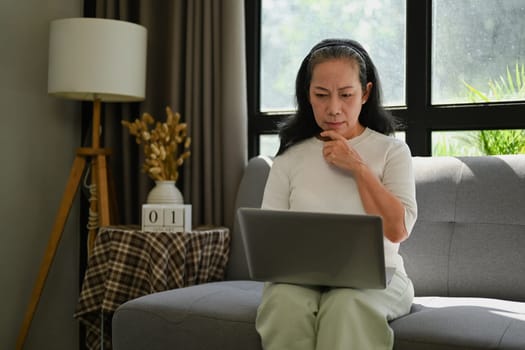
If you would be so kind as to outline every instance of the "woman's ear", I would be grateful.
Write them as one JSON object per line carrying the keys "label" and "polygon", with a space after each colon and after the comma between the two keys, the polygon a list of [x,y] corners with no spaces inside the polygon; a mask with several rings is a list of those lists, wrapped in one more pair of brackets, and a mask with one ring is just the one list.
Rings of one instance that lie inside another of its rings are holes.
{"label": "woman's ear", "polygon": [[373,85],[373,83],[372,82],[368,82],[366,85],[365,91],[364,91],[362,99],[362,104],[365,104],[367,101],[370,95]]}

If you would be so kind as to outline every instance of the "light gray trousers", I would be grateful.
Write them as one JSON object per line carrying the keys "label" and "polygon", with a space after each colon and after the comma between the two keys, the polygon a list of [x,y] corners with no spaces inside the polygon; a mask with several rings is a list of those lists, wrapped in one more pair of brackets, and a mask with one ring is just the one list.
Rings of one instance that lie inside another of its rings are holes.
{"label": "light gray trousers", "polygon": [[414,295],[413,284],[403,273],[396,272],[387,288],[382,290],[364,290],[345,288],[319,288],[277,283],[267,283],[264,289],[262,301],[257,312],[256,327],[261,337],[264,350],[373,350],[392,349],[394,336],[388,321],[409,313]]}

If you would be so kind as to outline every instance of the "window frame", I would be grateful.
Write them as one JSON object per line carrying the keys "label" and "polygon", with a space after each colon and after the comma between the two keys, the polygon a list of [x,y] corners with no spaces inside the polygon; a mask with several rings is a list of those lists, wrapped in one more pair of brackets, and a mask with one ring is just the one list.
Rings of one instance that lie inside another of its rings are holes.
{"label": "window frame", "polygon": [[[431,105],[431,88],[432,0],[407,0],[406,7],[407,14],[406,63],[406,106],[388,109],[404,123],[405,139],[413,156],[431,156],[432,149],[431,140],[432,131],[503,129],[525,129],[525,101],[467,104]],[[245,0],[246,30],[246,44],[248,111],[248,154],[250,158],[259,154],[259,135],[264,134],[273,134],[277,132],[278,123],[292,114],[289,112],[276,112],[268,113],[260,111],[260,76],[259,72],[260,62],[260,48],[261,0]]]}

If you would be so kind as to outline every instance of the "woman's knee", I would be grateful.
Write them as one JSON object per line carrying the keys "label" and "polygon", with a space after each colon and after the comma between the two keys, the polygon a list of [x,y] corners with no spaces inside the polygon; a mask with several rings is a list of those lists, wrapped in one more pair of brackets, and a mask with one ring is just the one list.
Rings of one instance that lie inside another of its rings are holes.
{"label": "woman's knee", "polygon": [[[256,327],[259,333],[267,340],[268,337],[273,338],[277,341],[285,334],[299,334],[294,338],[312,336],[319,305],[319,292],[312,288],[283,284],[269,284],[265,286],[262,300],[257,312]],[[291,324],[294,328],[283,333],[282,328],[287,329]]]}
{"label": "woman's knee", "polygon": [[325,292],[322,298],[321,304],[328,306],[334,305],[337,306],[341,304],[352,303],[364,297],[364,293],[360,290],[356,289],[344,288],[335,288]]}
{"label": "woman's knee", "polygon": [[359,311],[355,309],[371,312],[377,312],[378,303],[374,302],[373,297],[365,291],[357,289],[341,288],[337,288],[326,292],[324,294],[321,301],[320,306],[321,311],[332,312],[336,311],[338,312],[352,312]]}
{"label": "woman's knee", "polygon": [[265,287],[260,308],[269,307],[282,309],[293,309],[296,311],[301,308],[307,307],[309,309],[317,309],[319,303],[320,293],[314,288],[307,287],[289,284],[277,283],[268,283]]}

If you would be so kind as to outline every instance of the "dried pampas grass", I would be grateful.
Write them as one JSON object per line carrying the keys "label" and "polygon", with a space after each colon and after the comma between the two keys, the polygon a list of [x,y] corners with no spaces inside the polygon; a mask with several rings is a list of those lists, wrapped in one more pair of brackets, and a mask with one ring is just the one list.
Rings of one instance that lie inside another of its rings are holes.
{"label": "dried pampas grass", "polygon": [[145,160],[143,166],[143,171],[156,181],[162,180],[177,181],[179,174],[178,169],[190,155],[190,151],[191,139],[188,135],[187,124],[179,122],[181,117],[179,113],[174,114],[170,107],[166,107],[166,111],[167,117],[165,123],[155,122],[153,117],[148,113],[144,113],[140,119],[136,119],[134,122],[124,121],[121,122],[124,127],[128,128],[131,135],[135,136],[137,143],[142,145],[144,150]]}

